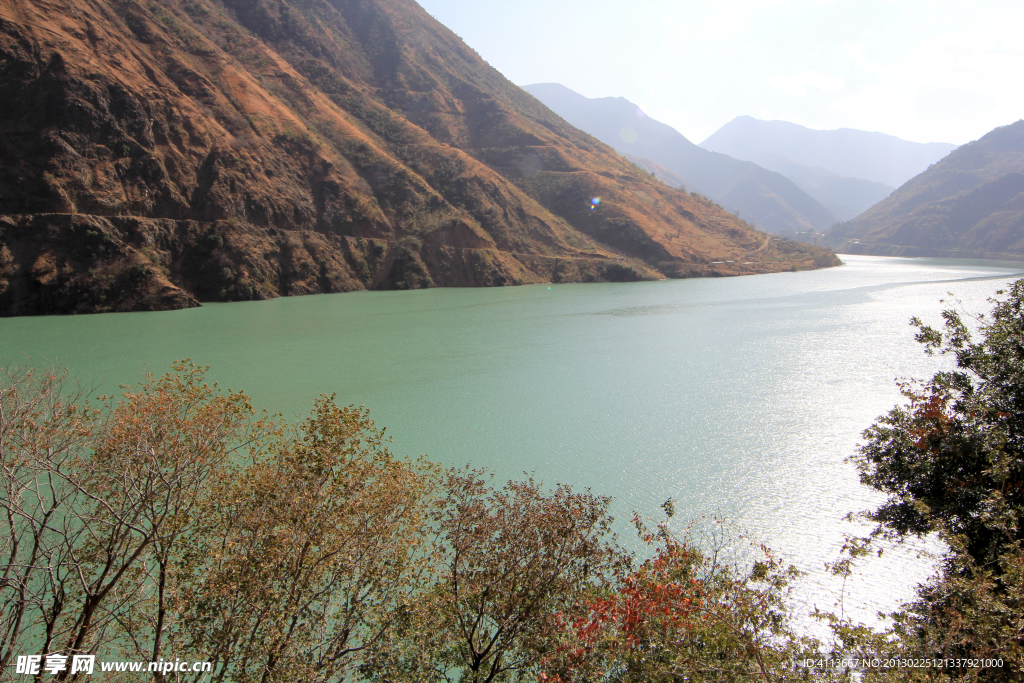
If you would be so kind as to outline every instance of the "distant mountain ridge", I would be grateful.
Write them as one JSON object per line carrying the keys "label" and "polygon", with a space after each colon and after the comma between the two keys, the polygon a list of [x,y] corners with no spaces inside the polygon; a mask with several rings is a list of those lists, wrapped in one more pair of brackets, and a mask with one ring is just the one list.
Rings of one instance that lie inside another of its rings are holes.
{"label": "distant mountain ridge", "polygon": [[885,184],[857,178],[846,177],[821,168],[801,165],[785,160],[773,160],[764,166],[785,176],[829,209],[841,219],[846,220],[853,218],[888,196],[896,188]]}
{"label": "distant mountain ridge", "polygon": [[705,150],[695,145],[674,129],[649,117],[636,105],[623,98],[586,98],[559,83],[526,85],[525,89],[571,124],[613,147],[622,154],[648,160],[667,169],[694,190],[706,195],[761,228],[776,233],[825,231],[839,220],[835,214],[782,175],[762,168],[755,164]]}
{"label": "distant mountain ridge", "polygon": [[852,129],[815,130],[785,121],[765,121],[741,115],[729,122],[700,144],[703,148],[753,162],[786,176],[844,220],[852,219],[886,197],[897,187],[952,151],[957,146],[945,143],[914,143],[889,135]]}
{"label": "distant mountain ridge", "polygon": [[699,144],[703,148],[769,166],[779,163],[789,163],[823,169],[844,177],[861,179],[898,187],[955,149],[956,145],[945,143],[915,143],[882,133],[843,128],[834,130],[816,130],[786,121],[762,121],[749,116],[738,116]]}
{"label": "distant mountain ridge", "polygon": [[711,203],[655,181],[596,139],[575,129],[508,80],[412,0],[195,0],[146,3],[120,0],[6,0],[0,4],[0,240],[0,315],[173,309],[220,301],[367,289],[506,285],[546,281],[613,281],[765,272],[836,264],[828,250],[773,240]]}
{"label": "distant mountain ridge", "polygon": [[996,258],[1024,256],[1024,119],[995,129],[976,141],[963,145],[900,187],[887,198],[853,220],[839,225],[825,236],[828,243],[845,253],[886,255]]}

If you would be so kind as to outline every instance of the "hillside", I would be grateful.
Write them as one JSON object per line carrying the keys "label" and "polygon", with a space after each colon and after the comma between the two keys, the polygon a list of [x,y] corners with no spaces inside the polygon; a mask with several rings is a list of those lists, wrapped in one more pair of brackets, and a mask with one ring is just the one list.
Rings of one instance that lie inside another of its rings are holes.
{"label": "hillside", "polygon": [[1004,257],[1016,258],[1024,255],[1024,119],[1013,124],[995,129],[976,141],[966,144],[902,186],[886,199],[852,221],[839,225],[826,236],[827,241],[846,253],[919,256]]}
{"label": "hillside", "polygon": [[755,164],[705,150],[695,145],[674,129],[647,116],[634,104],[623,98],[587,98],[559,84],[549,83],[529,85],[524,88],[573,125],[610,145],[623,154],[642,158],[666,168],[693,190],[703,194],[765,230],[776,233],[790,233],[826,230],[840,219],[782,175],[763,169]]}
{"label": "hillside", "polygon": [[672,187],[683,189],[691,192],[693,188],[688,186],[685,180],[665,167],[650,160],[640,157],[627,154],[623,154],[622,156],[643,170],[653,175],[662,182]]}
{"label": "hillside", "polygon": [[507,80],[411,0],[171,0],[159,3],[131,0],[9,0],[0,6],[0,242],[0,314],[170,309],[218,301],[373,288],[514,284],[543,281],[598,281],[762,272],[834,263],[829,252],[773,242],[764,250],[765,236],[712,204],[661,184],[595,140],[574,129]]}

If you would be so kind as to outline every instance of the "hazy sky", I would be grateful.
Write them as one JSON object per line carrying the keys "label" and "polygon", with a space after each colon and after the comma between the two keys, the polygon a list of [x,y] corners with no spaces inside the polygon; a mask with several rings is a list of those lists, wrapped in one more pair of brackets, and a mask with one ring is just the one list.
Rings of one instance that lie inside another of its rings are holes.
{"label": "hazy sky", "polygon": [[926,0],[719,0],[715,2],[680,0],[420,0],[421,5],[515,83],[559,82],[588,97],[622,96],[640,105],[651,116],[675,127],[694,142],[699,142],[737,115],[786,120],[819,129],[846,127],[884,132],[919,142],[939,141],[961,144],[1024,117],[1024,3],[1019,0]]}

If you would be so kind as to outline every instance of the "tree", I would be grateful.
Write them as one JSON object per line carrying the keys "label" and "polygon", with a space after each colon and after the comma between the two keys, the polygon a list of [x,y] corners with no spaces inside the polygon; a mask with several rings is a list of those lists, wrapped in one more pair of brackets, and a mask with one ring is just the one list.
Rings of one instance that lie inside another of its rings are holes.
{"label": "tree", "polygon": [[574,614],[589,590],[611,577],[614,568],[625,561],[610,532],[609,499],[561,485],[546,493],[532,478],[509,482],[499,490],[489,485],[481,472],[470,470],[450,470],[445,477],[445,494],[432,516],[434,582],[410,608],[403,626],[389,646],[369,667],[380,680],[451,681],[482,683],[535,680],[544,655],[553,648],[559,614]]}
{"label": "tree", "polygon": [[436,480],[432,466],[395,459],[384,445],[384,432],[376,429],[365,409],[337,407],[332,396],[317,400],[312,415],[292,433],[283,433],[269,448],[269,456],[226,475],[216,484],[202,511],[202,524],[181,562],[184,580],[180,596],[182,645],[190,651],[209,654],[215,662],[213,681],[349,681],[351,674],[421,587],[426,569],[425,523]]}
{"label": "tree", "polygon": [[[678,681],[810,680],[811,671],[793,665],[817,645],[812,640],[799,637],[789,628],[786,602],[787,586],[796,573],[764,546],[759,546],[760,558],[745,568],[720,562],[714,541],[702,551],[688,540],[673,535],[663,523],[654,534],[636,517],[634,521],[644,542],[655,546],[655,555],[635,568],[620,573],[617,584],[593,593],[584,601],[585,611],[573,617],[568,615],[559,622],[561,638],[558,648],[547,657],[541,680],[556,683],[614,682],[619,683],[668,683]],[[832,672],[824,672],[814,680],[828,680]],[[671,518],[671,500],[664,505]]]}
{"label": "tree", "polygon": [[[95,652],[100,644],[142,658],[159,658],[167,624],[167,591],[170,565],[183,540],[195,531],[195,510],[210,478],[237,450],[249,444],[245,429],[251,410],[244,394],[221,393],[204,382],[204,370],[186,362],[158,380],[150,376],[137,392],[125,392],[122,401],[103,410],[79,404],[81,393],[65,396],[64,376],[55,373],[9,372],[0,390],[0,454],[3,466],[3,489],[0,500],[8,529],[0,589],[4,601],[2,665],[10,665],[15,654],[68,655]],[[63,680],[71,674],[65,670],[57,676]]]}
{"label": "tree", "polygon": [[[903,383],[901,390],[908,403],[893,409],[865,432],[866,443],[856,457],[862,481],[890,497],[868,516],[877,523],[876,533],[897,537],[936,533],[951,547],[940,577],[921,588],[918,602],[897,618],[909,649],[946,656],[1003,657],[1018,676],[1024,671],[1024,550],[1024,283],[1021,279],[1007,292],[999,292],[989,315],[977,315],[978,337],[973,336],[958,311],[944,311],[945,325],[939,330],[912,319],[927,353],[949,354],[955,358],[956,369],[937,373],[925,383]],[[976,675],[996,679],[1007,674],[1005,669]]]}
{"label": "tree", "polygon": [[66,603],[74,603],[79,597],[78,592],[64,588],[73,567],[70,555],[80,531],[64,524],[65,510],[75,505],[80,497],[74,487],[65,483],[64,475],[92,436],[98,415],[61,396],[65,385],[63,375],[9,370],[0,389],[0,458],[3,488],[0,498],[5,528],[0,537],[2,557],[0,589],[0,667],[5,671],[17,654],[48,650],[49,644],[59,637],[58,624]]}
{"label": "tree", "polygon": [[[336,407],[333,397],[321,397],[309,419],[294,428],[255,418],[245,394],[221,391],[205,382],[205,370],[185,361],[159,379],[151,377],[115,404],[102,397],[99,407],[90,407],[80,392],[69,392],[63,374],[10,371],[0,386],[0,506],[6,528],[0,539],[0,666],[7,669],[17,655],[63,656],[98,653],[106,658],[154,661],[163,657],[213,661],[215,681],[346,680],[423,584],[429,555],[423,548],[438,472],[426,462],[413,463],[392,457],[365,409]],[[57,680],[81,678],[65,669]]]}

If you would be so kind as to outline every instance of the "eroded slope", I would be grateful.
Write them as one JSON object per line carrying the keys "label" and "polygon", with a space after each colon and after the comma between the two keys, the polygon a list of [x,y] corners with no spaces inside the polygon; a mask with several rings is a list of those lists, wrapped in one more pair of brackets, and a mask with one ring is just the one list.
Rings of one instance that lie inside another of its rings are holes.
{"label": "eroded slope", "polygon": [[800,246],[779,246],[715,205],[667,187],[568,124],[508,81],[413,2],[373,0],[254,1],[6,0],[0,6],[0,280],[0,314],[178,308],[206,300],[233,300],[370,288],[516,284],[535,281],[610,280],[753,272],[832,264],[831,253]]}

